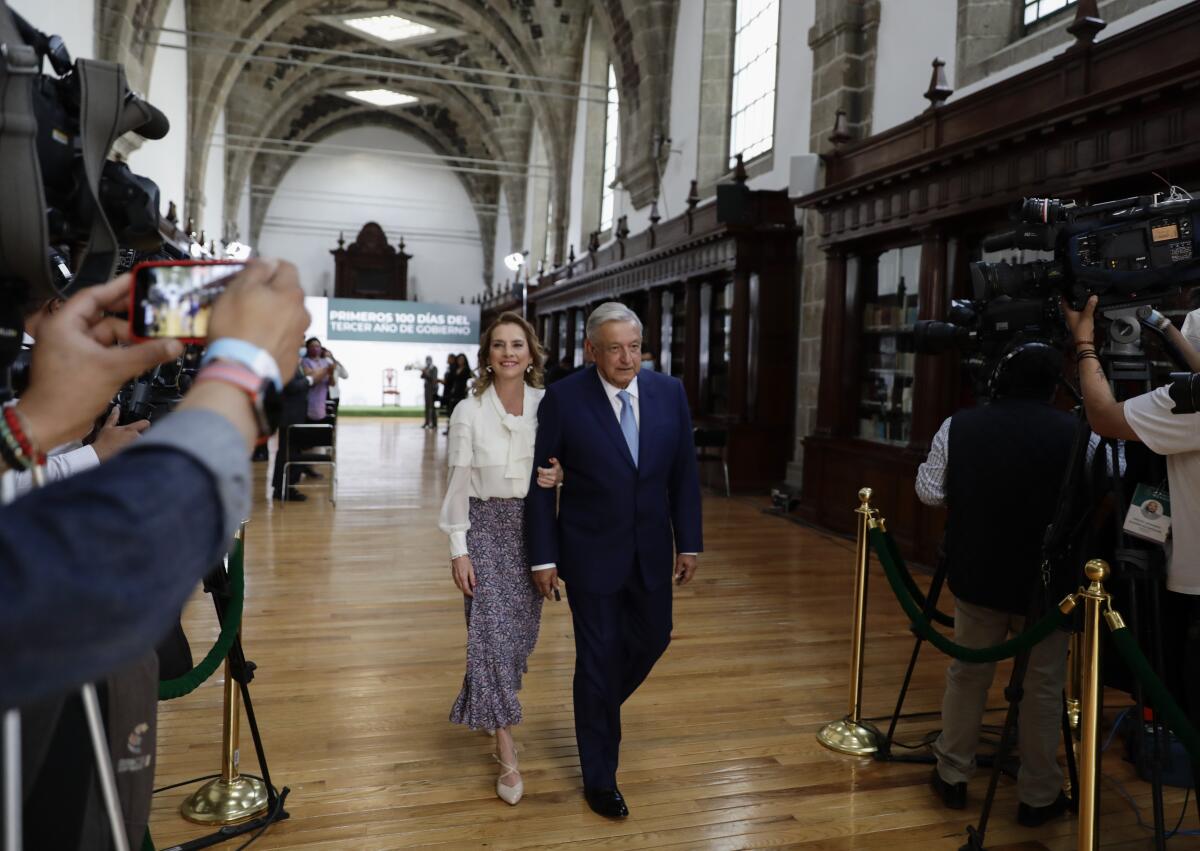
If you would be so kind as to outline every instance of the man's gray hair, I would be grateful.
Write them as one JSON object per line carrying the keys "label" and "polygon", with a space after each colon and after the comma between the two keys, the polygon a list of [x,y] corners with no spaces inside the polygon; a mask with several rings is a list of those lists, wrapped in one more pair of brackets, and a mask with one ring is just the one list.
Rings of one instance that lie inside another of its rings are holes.
{"label": "man's gray hair", "polygon": [[635,312],[620,302],[607,302],[596,308],[589,316],[586,325],[586,336],[593,344],[597,344],[596,336],[601,326],[611,322],[628,322],[637,326],[640,335],[644,331],[643,324]]}

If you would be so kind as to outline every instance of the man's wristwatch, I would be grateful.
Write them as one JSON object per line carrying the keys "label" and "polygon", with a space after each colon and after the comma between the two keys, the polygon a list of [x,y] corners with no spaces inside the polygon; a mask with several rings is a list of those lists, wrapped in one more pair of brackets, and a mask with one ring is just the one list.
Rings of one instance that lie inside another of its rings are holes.
{"label": "man's wristwatch", "polygon": [[259,438],[266,438],[278,428],[282,406],[282,395],[272,379],[262,377],[241,363],[221,360],[216,360],[202,367],[193,383],[208,381],[220,381],[234,386],[248,394],[251,400],[258,428]]}

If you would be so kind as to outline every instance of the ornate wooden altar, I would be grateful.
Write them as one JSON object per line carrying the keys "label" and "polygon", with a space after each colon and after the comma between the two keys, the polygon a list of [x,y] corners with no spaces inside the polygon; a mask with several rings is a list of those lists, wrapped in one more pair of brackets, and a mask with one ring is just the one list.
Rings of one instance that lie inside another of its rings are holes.
{"label": "ornate wooden altar", "polygon": [[406,253],[402,237],[397,248],[390,245],[381,226],[373,221],[363,226],[354,242],[346,247],[344,237],[339,236],[338,248],[330,252],[335,258],[335,297],[350,298],[407,300],[408,261],[413,256]]}

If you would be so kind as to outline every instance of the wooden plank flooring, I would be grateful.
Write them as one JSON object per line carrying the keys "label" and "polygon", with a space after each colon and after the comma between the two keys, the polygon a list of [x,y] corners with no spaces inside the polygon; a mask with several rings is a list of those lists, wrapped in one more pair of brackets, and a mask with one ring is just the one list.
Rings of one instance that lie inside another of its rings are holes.
{"label": "wooden plank flooring", "polygon": [[[345,420],[340,427],[340,489],[337,509],[323,499],[325,483],[312,484],[309,501],[282,509],[266,500],[266,465],[256,465],[261,493],[248,531],[245,648],[260,670],[252,688],[274,781],[291,788],[289,821],[273,826],[254,848],[342,849],[457,848],[746,849],[958,849],[987,784],[982,774],[971,784],[972,808],[960,814],[939,808],[926,785],[929,767],[839,756],[816,744],[814,731],[845,711],[853,544],[764,514],[759,500],[705,497],[706,551],[695,583],[676,592],[674,643],[625,710],[620,784],[634,814],[621,824],[592,815],[582,800],[571,713],[572,637],[567,601],[545,606],[541,635],[522,694],[526,722],[517,732],[527,797],[514,809],[495,798],[491,738],[447,723],[447,716],[462,679],[465,634],[461,600],[449,577],[446,540],[435,525],[444,485],[444,438],[422,430],[416,420]],[[219,674],[190,696],[160,706],[158,786],[219,770],[221,679]],[[903,619],[884,581],[872,584],[864,705],[868,716],[890,713],[912,644]],[[989,832],[989,847],[1073,849],[1074,823],[1064,819],[1035,832],[1015,824],[1015,789],[1006,779]],[[1150,847],[1128,806],[1105,784],[1102,836],[1106,848]],[[156,796],[151,828],[158,848],[205,833],[177,816],[186,790],[170,790]],[[917,713],[939,709],[945,660],[926,651],[906,708]],[[211,603],[199,592],[184,614],[195,655],[205,653],[217,631]],[[1119,743],[1105,761],[1105,773],[1125,784],[1149,819],[1149,789],[1117,755]],[[911,743],[938,725],[935,718],[904,723],[900,738]],[[243,723],[243,770],[257,772],[253,749]],[[1169,789],[1168,822],[1178,817],[1183,795]],[[1194,807],[1183,828],[1197,826]],[[1180,837],[1172,847],[1197,843]]]}

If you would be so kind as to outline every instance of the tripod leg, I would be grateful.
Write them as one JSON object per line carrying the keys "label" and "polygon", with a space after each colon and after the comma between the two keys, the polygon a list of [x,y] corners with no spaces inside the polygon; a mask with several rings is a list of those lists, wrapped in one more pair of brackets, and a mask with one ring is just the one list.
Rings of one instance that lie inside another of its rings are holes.
{"label": "tripod leg", "polygon": [[22,799],[21,736],[20,714],[16,709],[5,710],[3,718],[3,803],[4,851],[21,851],[23,846],[22,831]]}
{"label": "tripod leg", "polygon": [[988,823],[1005,757],[1007,756],[1011,746],[1013,732],[1017,723],[1020,703],[1023,695],[1023,684],[1029,661],[1030,651],[1026,650],[1016,656],[1008,687],[1005,692],[1009,704],[997,752],[995,756],[983,805],[977,827],[968,827],[969,844],[977,848],[983,848]]}
{"label": "tripod leg", "polygon": [[118,851],[129,851],[124,821],[116,787],[116,782],[95,685],[87,682],[81,689],[81,695],[93,748],[102,794],[112,833],[114,848]]}
{"label": "tripod leg", "polygon": [[[885,738],[879,745],[875,755],[877,759],[885,760],[891,758],[891,746],[894,740],[895,731],[899,721],[924,639],[917,635],[914,641],[914,646],[897,701]],[[932,580],[923,613],[927,619],[935,611],[940,592],[944,584],[947,565],[945,559],[942,559]]]}
{"label": "tripod leg", "polygon": [[[1166,851],[1166,826],[1163,796],[1162,768],[1166,760],[1165,747],[1167,735],[1159,716],[1158,707],[1154,707],[1152,730],[1152,799],[1155,829],[1155,848],[1159,851]],[[1160,601],[1157,581],[1151,579],[1148,583],[1152,623],[1162,624]],[[1153,629],[1152,648],[1156,670],[1160,675],[1164,673],[1164,662],[1162,652],[1161,629]]]}

